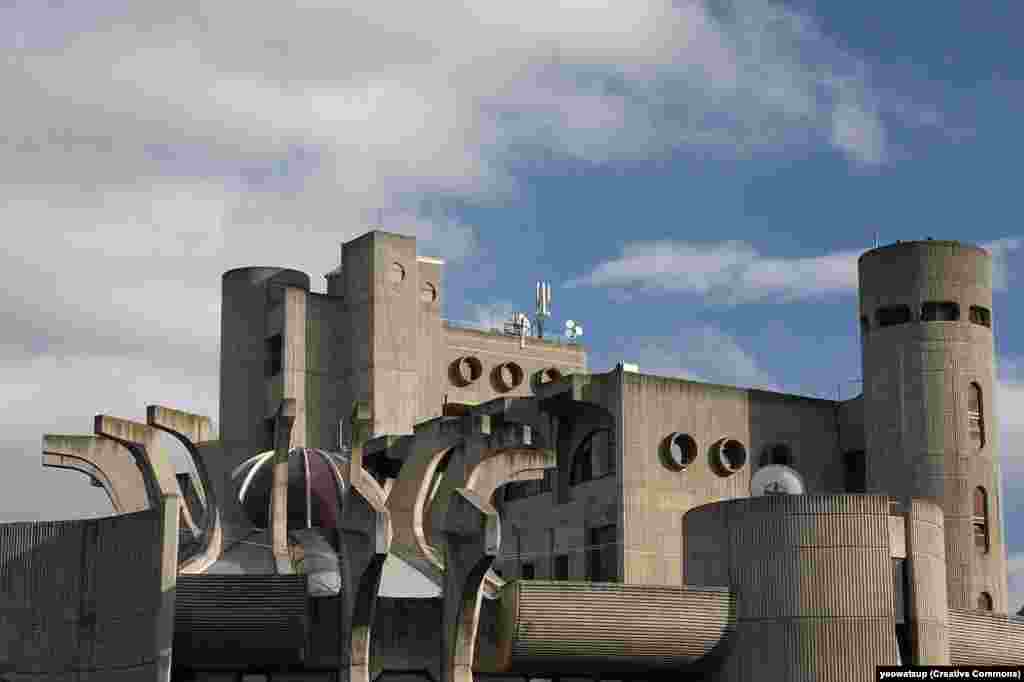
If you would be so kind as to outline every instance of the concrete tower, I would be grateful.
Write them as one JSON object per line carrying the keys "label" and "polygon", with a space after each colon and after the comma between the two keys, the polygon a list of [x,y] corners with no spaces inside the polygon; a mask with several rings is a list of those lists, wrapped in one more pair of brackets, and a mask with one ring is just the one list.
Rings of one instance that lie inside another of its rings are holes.
{"label": "concrete tower", "polygon": [[944,511],[949,608],[1007,611],[1007,577],[999,482],[999,427],[995,403],[996,384],[991,316],[992,267],[990,254],[981,248],[956,242],[931,240],[896,244],[870,250],[859,258],[859,284],[864,386],[867,492],[887,494],[897,498],[925,498],[937,502]]}
{"label": "concrete tower", "polygon": [[[247,458],[270,449],[269,419],[273,416],[287,390],[285,378],[289,363],[288,346],[304,343],[304,339],[291,338],[306,328],[303,315],[300,331],[297,325],[287,325],[288,289],[297,289],[304,293],[309,291],[309,277],[306,273],[280,267],[243,267],[225,272],[221,279],[220,344],[220,437],[227,471]],[[299,431],[298,414],[294,431]]]}

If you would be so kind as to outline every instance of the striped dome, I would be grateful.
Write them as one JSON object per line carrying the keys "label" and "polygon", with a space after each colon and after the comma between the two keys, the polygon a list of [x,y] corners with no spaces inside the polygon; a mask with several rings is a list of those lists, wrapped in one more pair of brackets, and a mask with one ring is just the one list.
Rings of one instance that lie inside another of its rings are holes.
{"label": "striped dome", "polygon": [[[340,465],[347,463],[348,455],[312,448],[295,448],[288,453],[288,530],[296,530],[306,528],[337,528],[341,513],[342,495],[347,484],[341,477]],[[251,523],[258,528],[269,528],[269,515],[273,451],[268,451],[246,460],[231,473],[237,487],[238,499]]]}

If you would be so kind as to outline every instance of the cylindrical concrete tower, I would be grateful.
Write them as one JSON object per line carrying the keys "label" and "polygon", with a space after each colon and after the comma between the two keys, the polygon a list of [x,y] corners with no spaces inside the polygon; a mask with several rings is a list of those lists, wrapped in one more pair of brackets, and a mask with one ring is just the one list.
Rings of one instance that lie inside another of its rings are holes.
{"label": "cylindrical concrete tower", "polygon": [[999,432],[995,401],[996,384],[991,320],[992,270],[990,254],[979,247],[948,241],[896,242],[867,252],[858,259],[864,385],[867,491],[902,498],[927,498],[939,503],[944,514],[949,608],[1007,611],[1007,578],[1000,497]]}
{"label": "cylindrical concrete tower", "polygon": [[[284,339],[272,333],[281,327],[281,322],[272,318],[281,316],[283,287],[298,287],[308,291],[310,284],[309,276],[299,271],[275,267],[246,267],[228,271],[222,277],[219,429],[223,458],[220,469],[224,490],[231,490],[230,471],[244,460],[268,449],[270,441],[267,418],[272,416],[268,398],[275,380],[280,381],[281,356],[284,351]],[[232,493],[223,498],[231,521],[241,518],[236,503],[236,495]]]}

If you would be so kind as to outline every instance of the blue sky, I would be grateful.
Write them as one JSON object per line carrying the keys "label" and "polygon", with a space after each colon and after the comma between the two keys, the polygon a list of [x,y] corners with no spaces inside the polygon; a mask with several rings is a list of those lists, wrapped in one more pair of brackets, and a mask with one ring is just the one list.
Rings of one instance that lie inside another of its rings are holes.
{"label": "blue sky", "polygon": [[1024,602],[1024,321],[1015,317],[1024,261],[1019,210],[1024,70],[1015,41],[1024,13],[1019,3],[875,3],[728,1],[441,3],[296,1],[263,8],[237,2],[164,4],[107,0],[80,5],[15,1],[0,6],[0,69],[6,92],[0,151],[0,220],[8,239],[0,258],[1,363],[8,378],[0,450],[16,474],[0,480],[0,519],[55,518],[106,512],[103,496],[72,474],[40,471],[37,440],[43,432],[83,432],[97,411],[141,417],[143,405],[159,400],[216,416],[219,274],[230,267],[263,263],[297,267],[317,277],[337,265],[337,245],[374,225],[419,236],[422,253],[447,257],[447,317],[487,322],[532,306],[534,281],[552,281],[555,324],[570,317],[583,323],[595,371],[626,359],[650,371],[829,397],[854,395],[859,371],[854,262],[878,234],[881,242],[932,237],[991,244],[1002,275],[994,306],[1000,370],[1007,528],[1015,604]]}

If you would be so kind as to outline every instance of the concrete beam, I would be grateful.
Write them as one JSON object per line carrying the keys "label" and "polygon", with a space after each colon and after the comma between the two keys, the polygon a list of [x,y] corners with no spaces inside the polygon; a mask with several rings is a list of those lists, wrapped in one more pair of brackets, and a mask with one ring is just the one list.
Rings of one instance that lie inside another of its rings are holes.
{"label": "concrete beam", "polygon": [[45,434],[42,440],[42,463],[44,467],[61,468],[77,471],[98,482],[110,499],[115,512],[121,514],[144,510],[149,507],[145,482],[140,470],[132,459],[126,457],[122,447],[114,441],[90,435],[67,435]]}
{"label": "concrete beam", "polygon": [[183,445],[191,458],[199,476],[204,512],[200,522],[201,548],[198,554],[180,565],[179,572],[183,574],[198,574],[204,572],[219,559],[223,550],[223,538],[222,515],[213,481],[206,462],[199,450],[199,445],[210,440],[213,436],[211,419],[206,417],[151,404],[147,409],[147,424],[172,435]]}

